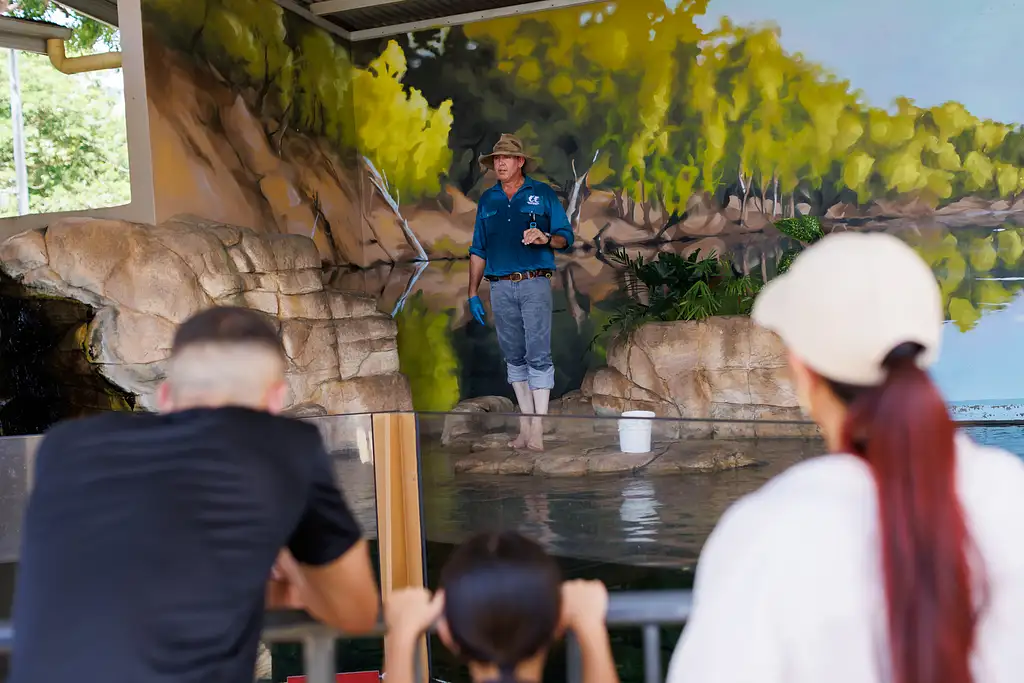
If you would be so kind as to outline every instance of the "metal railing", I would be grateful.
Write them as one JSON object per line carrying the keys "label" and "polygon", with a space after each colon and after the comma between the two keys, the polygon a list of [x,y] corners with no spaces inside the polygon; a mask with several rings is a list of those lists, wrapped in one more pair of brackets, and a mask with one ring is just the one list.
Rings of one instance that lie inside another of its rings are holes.
{"label": "metal railing", "polygon": [[[691,611],[692,599],[690,591],[642,591],[638,592],[615,592],[610,595],[606,622],[609,628],[641,627],[643,638],[644,683],[662,683],[660,628],[666,626],[678,626],[684,624]],[[307,683],[333,683],[335,679],[335,641],[353,639],[314,621],[302,611],[273,611],[266,614],[262,640],[271,643],[301,643],[303,650],[304,668]],[[571,635],[567,638],[567,683],[582,683],[582,666],[579,649]],[[10,622],[0,622],[0,653],[10,653],[13,644],[14,630]],[[375,630],[359,637],[365,639],[384,637],[384,627]],[[421,683],[424,679],[421,671],[416,671],[416,682]]]}

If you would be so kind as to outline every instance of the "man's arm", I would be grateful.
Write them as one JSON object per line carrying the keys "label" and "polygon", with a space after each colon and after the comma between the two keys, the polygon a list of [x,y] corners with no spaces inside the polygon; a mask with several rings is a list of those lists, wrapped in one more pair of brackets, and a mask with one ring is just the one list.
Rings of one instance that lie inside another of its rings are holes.
{"label": "man's arm", "polygon": [[328,457],[319,442],[313,455],[315,460],[311,487],[304,514],[288,542],[288,553],[283,553],[278,566],[298,593],[300,603],[311,615],[326,624],[353,635],[367,632],[375,626],[379,615],[379,592],[370,560],[368,547],[353,516],[336,486]]}
{"label": "man's arm", "polygon": [[[470,267],[469,298],[476,297],[483,278],[486,262],[486,232],[481,209],[477,210],[473,238],[470,250]],[[481,206],[483,203],[483,197],[481,197]]]}
{"label": "man's arm", "polygon": [[568,241],[565,236],[557,234],[552,233],[550,240],[550,245],[553,249],[558,250],[562,250],[568,247]]}
{"label": "man's arm", "polygon": [[294,603],[282,606],[302,608],[316,619],[345,633],[355,635],[371,631],[376,626],[379,613],[379,593],[369,556],[369,548],[367,542],[361,539],[346,552],[334,561],[324,565],[305,565],[297,562],[287,550],[282,553],[278,565],[294,592]]}
{"label": "man's arm", "polygon": [[565,211],[554,192],[550,191],[544,193],[549,217],[549,233],[542,232],[539,228],[533,227],[524,232],[523,243],[527,245],[538,245],[561,251],[569,248],[574,240],[572,228]]}
{"label": "man's arm", "polygon": [[548,200],[550,220],[550,232],[551,236],[550,247],[556,250],[564,250],[569,248],[574,243],[574,235],[573,230],[567,215],[556,195],[552,192],[548,193]]}
{"label": "man's arm", "polygon": [[471,252],[470,259],[469,294],[469,298],[477,296],[480,285],[483,279],[485,269],[486,261],[481,257]]}

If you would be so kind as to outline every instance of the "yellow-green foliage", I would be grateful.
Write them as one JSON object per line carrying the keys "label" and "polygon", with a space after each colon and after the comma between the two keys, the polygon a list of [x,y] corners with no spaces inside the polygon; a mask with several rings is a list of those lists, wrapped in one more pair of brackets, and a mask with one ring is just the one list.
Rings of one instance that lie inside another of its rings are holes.
{"label": "yellow-green foliage", "polygon": [[445,100],[436,110],[431,108],[420,91],[412,88],[407,91],[402,82],[408,68],[404,52],[395,41],[390,41],[383,53],[371,62],[368,69],[356,69],[353,79],[355,114],[359,152],[368,157],[387,179],[393,192],[403,199],[436,194],[441,190],[439,176],[448,170],[452,157],[448,142],[453,120],[451,100]]}
{"label": "yellow-green foliage", "polygon": [[249,104],[271,119],[286,119],[288,127],[316,136],[324,136],[344,150],[354,150],[370,159],[388,182],[391,192],[403,201],[440,191],[440,177],[448,170],[452,156],[448,141],[453,120],[450,100],[433,109],[417,89],[407,89],[402,82],[407,70],[405,55],[395,41],[390,41],[384,51],[364,69],[353,67],[348,48],[325,31],[291,16],[272,0],[143,0],[146,22],[157,26],[161,36],[177,48],[206,60],[237,89],[251,95]]}
{"label": "yellow-green foliage", "polygon": [[401,371],[408,377],[411,386],[414,409],[421,411],[448,411],[456,405],[460,398],[458,360],[452,344],[450,328],[451,315],[449,311],[432,312],[423,299],[422,292],[410,297],[396,319],[398,330],[398,347]]}
{"label": "yellow-green foliage", "polygon": [[1024,283],[1020,278],[1024,275],[1024,262],[1021,258],[1024,251],[1024,228],[1008,224],[998,229],[961,229],[955,234],[947,228],[924,231],[919,235],[907,235],[911,245],[933,269],[939,284],[947,317],[962,331],[968,331],[976,325],[984,311],[1002,308],[1017,295]]}
{"label": "yellow-green foliage", "polygon": [[[866,105],[860,92],[818,65],[784,50],[780,30],[772,26],[739,26],[724,18],[716,30],[702,31],[694,20],[706,11],[708,0],[683,0],[671,7],[663,0],[631,0],[476,23],[464,28],[468,38],[494,47],[499,71],[508,75],[518,93],[552,96],[586,143],[602,151],[597,176],[639,203],[659,205],[669,213],[682,211],[694,189],[715,192],[724,184],[756,185],[762,194],[789,195],[850,190],[862,200],[892,194],[917,194],[931,201],[947,201],[969,194],[1010,197],[1024,191],[1024,129],[979,119],[955,101],[928,108],[899,97],[891,110]],[[559,135],[565,131],[558,126],[540,127]]]}

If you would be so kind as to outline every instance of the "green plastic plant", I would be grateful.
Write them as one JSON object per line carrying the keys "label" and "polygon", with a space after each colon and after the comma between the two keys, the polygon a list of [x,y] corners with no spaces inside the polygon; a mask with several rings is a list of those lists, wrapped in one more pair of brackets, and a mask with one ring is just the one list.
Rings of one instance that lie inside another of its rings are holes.
{"label": "green plastic plant", "polygon": [[784,234],[790,237],[806,244],[810,244],[815,242],[823,237],[824,233],[820,219],[815,216],[786,217],[775,222],[775,227]]}
{"label": "green plastic plant", "polygon": [[686,257],[674,253],[662,252],[653,260],[647,261],[640,255],[633,258],[623,249],[610,254],[610,260],[625,267],[628,300],[611,313],[597,337],[628,335],[645,323],[656,321],[700,320],[717,315],[749,315],[755,296],[762,286],[760,281],[750,276],[736,276],[727,260],[717,258],[713,250],[704,258],[697,249]]}
{"label": "green plastic plant", "polygon": [[777,275],[781,275],[789,269],[796,258],[803,249],[803,245],[811,245],[825,236],[820,219],[815,216],[800,216],[796,217],[784,218],[774,223],[775,227],[782,233],[802,243],[799,247],[786,250],[779,259],[777,265]]}

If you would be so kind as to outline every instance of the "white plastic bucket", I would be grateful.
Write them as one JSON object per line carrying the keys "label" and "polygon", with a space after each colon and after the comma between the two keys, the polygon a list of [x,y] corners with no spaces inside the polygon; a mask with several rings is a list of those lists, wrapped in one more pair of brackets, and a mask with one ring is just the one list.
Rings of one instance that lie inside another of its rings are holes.
{"label": "white plastic bucket", "polygon": [[655,418],[655,413],[651,411],[627,411],[622,414],[624,419],[620,419],[618,425],[620,445],[620,450],[624,453],[647,453],[651,451],[652,429],[652,422],[650,418]]}

